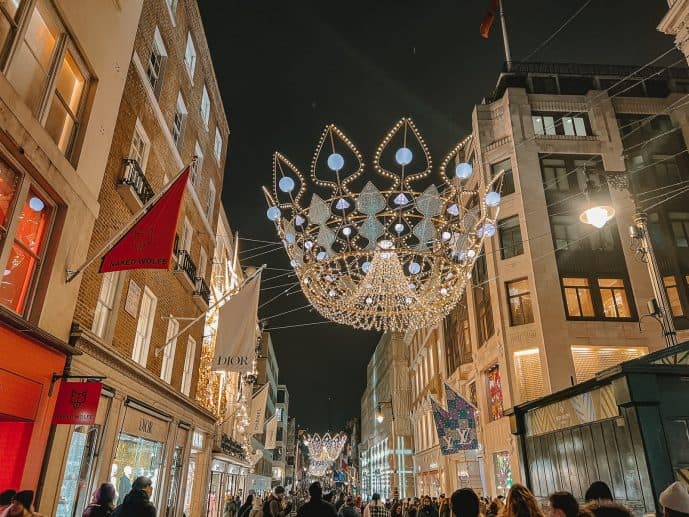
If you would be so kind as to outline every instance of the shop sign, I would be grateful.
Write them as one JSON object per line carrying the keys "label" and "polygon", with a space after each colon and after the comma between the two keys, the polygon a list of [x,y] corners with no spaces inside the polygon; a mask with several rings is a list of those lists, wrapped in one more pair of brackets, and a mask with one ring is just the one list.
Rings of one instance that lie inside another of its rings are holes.
{"label": "shop sign", "polygon": [[131,407],[128,407],[125,415],[125,419],[123,424],[122,431],[132,436],[138,436],[153,441],[160,442],[164,442],[167,436],[168,428],[168,422],[160,419]]}
{"label": "shop sign", "polygon": [[62,381],[60,386],[52,421],[53,424],[78,425],[90,425],[95,423],[96,415],[102,387],[102,383],[93,381],[79,382],[68,382]]}

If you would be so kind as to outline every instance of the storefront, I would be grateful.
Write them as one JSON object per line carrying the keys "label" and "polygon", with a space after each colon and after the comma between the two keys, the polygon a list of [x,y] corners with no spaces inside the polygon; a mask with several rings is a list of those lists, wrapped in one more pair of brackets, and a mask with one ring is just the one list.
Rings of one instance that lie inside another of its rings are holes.
{"label": "storefront", "polygon": [[248,464],[239,462],[236,460],[227,456],[219,454],[214,454],[211,464],[208,495],[207,502],[207,517],[222,517],[224,505],[228,497],[240,496],[244,500],[246,480],[248,473]]}
{"label": "storefront", "polygon": [[[8,316],[8,320],[15,317],[21,332],[0,323],[0,356],[2,360],[0,367],[0,449],[3,453],[3,467],[0,471],[0,488],[27,489],[35,490],[38,484],[45,451],[49,437],[57,390],[53,390],[53,374],[62,375],[68,354],[74,353],[74,349],[37,328],[30,328],[16,317]],[[4,321],[6,311],[2,310],[0,315]]]}
{"label": "storefront", "polygon": [[439,446],[435,446],[414,456],[416,480],[416,496],[428,495],[432,497],[436,497],[443,492],[443,488],[442,479],[444,472]]}
{"label": "storefront", "polygon": [[247,483],[246,487],[247,493],[253,493],[261,495],[266,493],[271,490],[271,484],[272,480],[271,477],[255,474],[249,474],[247,478]]}

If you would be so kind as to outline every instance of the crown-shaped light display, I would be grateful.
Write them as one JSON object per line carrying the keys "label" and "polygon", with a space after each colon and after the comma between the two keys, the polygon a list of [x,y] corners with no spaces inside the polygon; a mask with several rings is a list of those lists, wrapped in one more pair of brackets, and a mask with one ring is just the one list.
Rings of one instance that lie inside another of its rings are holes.
{"label": "crown-shaped light display", "polygon": [[[376,150],[370,171],[366,169],[361,153],[341,130],[333,125],[326,126],[315,150],[308,180],[283,154],[275,153],[273,161],[273,189],[263,188],[269,207],[266,215],[275,225],[306,297],[316,310],[330,320],[358,328],[391,331],[406,331],[434,325],[447,315],[461,298],[474,263],[481,250],[485,238],[494,235],[500,195],[494,187],[501,177],[500,173],[490,178],[473,177],[471,137],[460,142],[443,160],[434,179],[430,152],[411,118],[402,118],[388,133]],[[311,190],[310,199],[306,199],[307,189]]]}
{"label": "crown-shaped light display", "polygon": [[329,469],[332,465],[332,462],[326,461],[312,460],[309,464],[308,471],[311,476],[320,477],[324,477]]}
{"label": "crown-shaped light display", "polygon": [[322,436],[317,433],[308,437],[307,441],[309,452],[309,456],[313,462],[326,462],[331,465],[339,456],[347,440],[347,435],[343,433],[338,433],[332,436],[328,433]]}

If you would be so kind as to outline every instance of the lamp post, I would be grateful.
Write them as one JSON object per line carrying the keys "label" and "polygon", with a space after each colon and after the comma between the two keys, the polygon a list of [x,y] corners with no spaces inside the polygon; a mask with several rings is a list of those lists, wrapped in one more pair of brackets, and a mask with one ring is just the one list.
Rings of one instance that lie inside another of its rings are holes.
{"label": "lamp post", "polygon": [[[383,407],[389,407],[391,414],[391,429],[392,453],[393,457],[392,466],[392,472],[389,485],[393,494],[394,494],[398,491],[396,475],[400,468],[399,463],[397,443],[397,437],[395,431],[395,415],[392,400],[384,401],[378,403],[375,417],[377,422],[381,424],[385,421],[385,416],[382,410]],[[387,497],[391,496],[387,493]]]}
{"label": "lamp post", "polygon": [[[648,217],[645,211],[638,209],[636,196],[626,173],[618,174],[608,174],[608,181],[617,189],[625,188],[629,190],[635,207],[634,223],[629,229],[630,237],[637,242],[637,249],[647,266],[655,298],[648,302],[650,314],[658,319],[661,325],[664,338],[667,348],[677,344],[676,330],[669,302],[648,229]],[[592,198],[599,190],[588,175],[585,190],[587,198],[587,206],[580,216],[580,221],[600,229],[615,215],[615,210],[598,198],[595,202]],[[621,176],[623,181],[614,181]],[[612,175],[614,180],[609,181]]]}

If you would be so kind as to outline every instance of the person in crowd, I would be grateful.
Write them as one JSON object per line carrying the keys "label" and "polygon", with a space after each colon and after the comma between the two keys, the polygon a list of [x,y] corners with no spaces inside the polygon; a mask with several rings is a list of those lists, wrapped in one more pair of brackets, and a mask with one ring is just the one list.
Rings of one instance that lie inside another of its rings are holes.
{"label": "person in crowd", "polygon": [[500,517],[544,517],[542,510],[540,505],[528,488],[520,484],[514,484],[510,489],[507,496],[504,507],[500,512]]}
{"label": "person in crowd", "polygon": [[249,517],[249,512],[250,514],[254,501],[254,494],[249,494],[246,499],[244,503],[238,509],[237,513],[237,517]]}
{"label": "person in crowd", "polygon": [[102,484],[94,492],[90,503],[84,510],[82,516],[85,517],[108,517],[112,515],[115,507],[114,503],[116,496],[116,489],[112,483],[107,482]]}
{"label": "person in crowd", "polygon": [[418,511],[419,502],[417,498],[413,498],[412,500],[411,498],[407,508],[407,512],[404,517],[417,517]]}
{"label": "person in crowd", "polygon": [[475,492],[470,488],[462,488],[455,491],[451,496],[449,503],[452,511],[456,517],[479,517],[479,499]]}
{"label": "person in crowd", "polygon": [[263,517],[263,502],[262,498],[258,496],[254,496],[252,504],[247,511],[248,513],[248,517]]}
{"label": "person in crowd", "polygon": [[235,517],[238,509],[237,503],[235,498],[231,496],[227,496],[225,504],[223,510],[223,517]]}
{"label": "person in crowd", "polygon": [[363,502],[362,497],[359,495],[358,494],[355,500],[355,506],[361,513]]}
{"label": "person in crowd", "polygon": [[403,504],[402,502],[398,502],[393,505],[392,509],[391,514],[392,517],[404,517],[404,509]]}
{"label": "person in crowd", "polygon": [[440,494],[438,502],[438,511],[439,517],[451,517],[450,503],[448,499],[446,498],[444,493]]}
{"label": "person in crowd", "polygon": [[283,505],[283,500],[285,496],[285,489],[281,486],[276,486],[270,495],[263,504],[263,517],[287,517],[291,511],[291,504]]}
{"label": "person in crowd", "polygon": [[579,505],[577,501],[571,493],[564,491],[560,491],[552,494],[548,497],[549,503],[548,517],[577,517],[579,514]]}
{"label": "person in crowd", "polygon": [[422,502],[421,506],[418,511],[417,517],[438,517],[438,512],[435,506],[433,505],[431,497],[426,495],[422,498]]}
{"label": "person in crowd", "polygon": [[16,495],[17,491],[10,489],[0,492],[0,512],[4,511],[11,505],[13,500]]}
{"label": "person in crowd", "polygon": [[679,482],[674,482],[667,487],[659,496],[659,501],[663,507],[665,517],[689,517],[689,493],[684,485]]}
{"label": "person in crowd", "polygon": [[26,517],[33,516],[32,505],[34,494],[34,492],[30,490],[25,490],[14,493],[10,503],[2,513],[0,513],[0,517]]}
{"label": "person in crowd", "polygon": [[586,515],[597,517],[632,517],[633,513],[624,505],[608,500],[599,499],[597,500],[593,500],[584,507],[582,513]]}
{"label": "person in crowd", "polygon": [[309,487],[309,493],[310,497],[309,501],[302,506],[297,513],[297,517],[336,517],[337,513],[334,506],[323,499],[323,493],[321,484],[318,482],[314,482]]}
{"label": "person in crowd", "polygon": [[594,501],[613,501],[612,493],[610,489],[607,484],[602,481],[594,481],[588,488],[585,493],[585,499],[586,503]]}
{"label": "person in crowd", "polygon": [[495,517],[499,514],[499,509],[498,504],[496,500],[493,500],[488,503],[486,514],[487,517]]}
{"label": "person in crowd", "polygon": [[156,508],[150,500],[153,490],[151,479],[145,476],[140,476],[135,479],[129,492],[124,498],[123,502],[116,508],[112,515],[114,517],[156,517]]}
{"label": "person in crowd", "polygon": [[364,512],[363,517],[389,517],[389,514],[387,510],[381,500],[381,496],[377,493],[373,493],[370,502],[366,506]]}
{"label": "person in crowd", "polygon": [[344,492],[339,492],[337,499],[335,503],[335,507],[338,512],[345,502],[345,496]]}
{"label": "person in crowd", "polygon": [[355,499],[351,496],[347,496],[344,503],[340,509],[337,517],[361,517],[360,511],[355,505]]}

